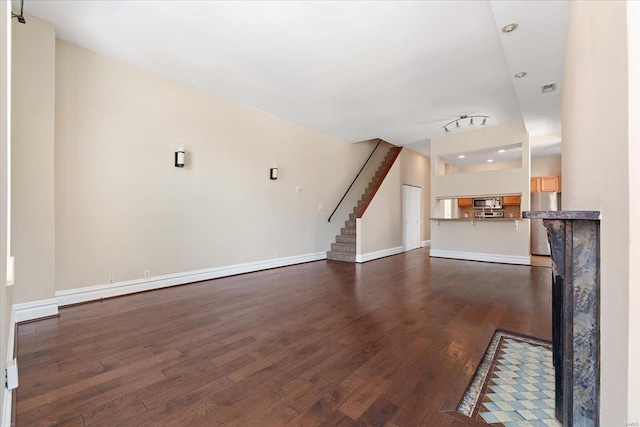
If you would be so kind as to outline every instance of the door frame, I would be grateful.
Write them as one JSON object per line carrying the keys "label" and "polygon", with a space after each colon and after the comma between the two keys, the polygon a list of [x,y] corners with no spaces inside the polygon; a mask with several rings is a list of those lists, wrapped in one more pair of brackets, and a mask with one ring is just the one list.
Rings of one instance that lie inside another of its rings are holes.
{"label": "door frame", "polygon": [[[402,183],[402,231],[403,247],[403,251],[407,251],[420,248],[422,247],[422,187],[414,185]],[[405,195],[406,188],[417,189],[419,194],[417,206],[418,219],[417,242],[417,246],[409,248],[407,240],[407,228],[406,213],[407,207],[405,201],[406,200]]]}

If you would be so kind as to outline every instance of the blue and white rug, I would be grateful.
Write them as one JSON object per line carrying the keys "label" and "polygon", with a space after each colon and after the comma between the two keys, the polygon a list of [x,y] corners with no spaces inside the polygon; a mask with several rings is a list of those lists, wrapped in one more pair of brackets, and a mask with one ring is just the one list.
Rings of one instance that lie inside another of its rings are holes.
{"label": "blue and white rug", "polygon": [[490,425],[510,427],[523,426],[559,427],[562,425],[554,417],[555,394],[554,371],[552,361],[551,343],[500,331],[496,331],[471,384],[457,408],[459,413]]}

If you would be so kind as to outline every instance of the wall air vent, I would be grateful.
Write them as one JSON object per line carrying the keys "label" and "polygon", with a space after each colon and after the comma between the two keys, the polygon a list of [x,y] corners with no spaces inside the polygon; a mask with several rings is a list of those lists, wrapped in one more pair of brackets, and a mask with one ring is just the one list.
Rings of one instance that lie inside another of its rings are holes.
{"label": "wall air vent", "polygon": [[542,84],[541,89],[543,94],[546,93],[554,92],[556,89],[556,83],[551,83],[543,85]]}

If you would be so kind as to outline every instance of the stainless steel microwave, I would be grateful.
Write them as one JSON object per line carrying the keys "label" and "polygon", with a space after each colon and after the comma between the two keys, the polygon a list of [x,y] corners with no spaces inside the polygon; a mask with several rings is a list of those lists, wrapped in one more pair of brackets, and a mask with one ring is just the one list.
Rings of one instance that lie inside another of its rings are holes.
{"label": "stainless steel microwave", "polygon": [[494,198],[473,198],[473,204],[474,208],[481,209],[502,209],[502,198],[498,197]]}

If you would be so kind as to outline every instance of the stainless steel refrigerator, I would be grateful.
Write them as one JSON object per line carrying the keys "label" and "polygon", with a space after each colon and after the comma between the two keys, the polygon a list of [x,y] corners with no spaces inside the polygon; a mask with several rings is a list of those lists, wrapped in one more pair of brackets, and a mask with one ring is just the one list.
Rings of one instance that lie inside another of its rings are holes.
{"label": "stainless steel refrigerator", "polygon": [[[550,248],[546,230],[541,219],[531,219],[531,255],[550,255]],[[560,209],[560,193],[554,192],[537,192],[535,193],[531,193],[531,211],[556,211]]]}

